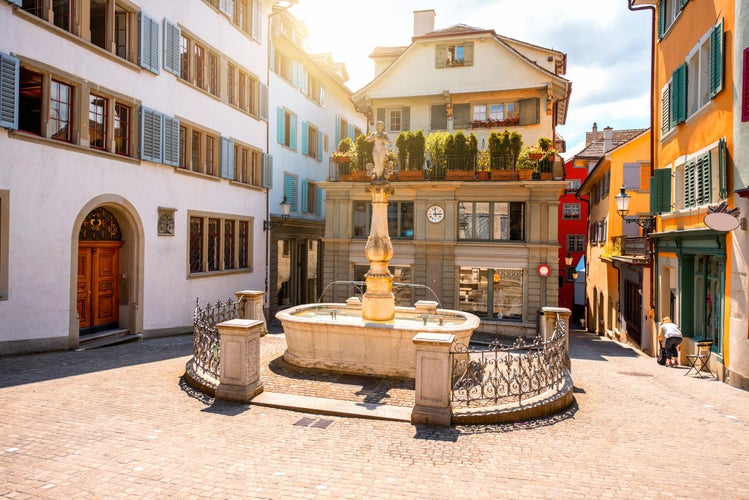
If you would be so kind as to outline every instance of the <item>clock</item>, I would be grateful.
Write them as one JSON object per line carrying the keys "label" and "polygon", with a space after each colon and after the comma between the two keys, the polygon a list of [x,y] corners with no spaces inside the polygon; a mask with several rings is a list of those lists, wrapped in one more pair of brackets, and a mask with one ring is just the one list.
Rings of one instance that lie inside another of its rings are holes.
{"label": "clock", "polygon": [[441,206],[437,205],[431,205],[427,210],[426,214],[429,221],[433,223],[438,223],[442,221],[444,217],[444,210]]}

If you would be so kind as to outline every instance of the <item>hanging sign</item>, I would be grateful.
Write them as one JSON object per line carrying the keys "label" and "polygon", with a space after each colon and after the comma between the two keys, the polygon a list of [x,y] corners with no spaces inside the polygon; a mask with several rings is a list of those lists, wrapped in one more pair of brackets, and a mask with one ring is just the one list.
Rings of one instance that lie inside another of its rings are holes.
{"label": "hanging sign", "polygon": [[704,218],[704,222],[706,226],[713,230],[725,232],[737,229],[739,227],[740,223],[738,216],[741,211],[737,208],[729,210],[727,202],[723,202],[716,206],[708,206],[708,213]]}

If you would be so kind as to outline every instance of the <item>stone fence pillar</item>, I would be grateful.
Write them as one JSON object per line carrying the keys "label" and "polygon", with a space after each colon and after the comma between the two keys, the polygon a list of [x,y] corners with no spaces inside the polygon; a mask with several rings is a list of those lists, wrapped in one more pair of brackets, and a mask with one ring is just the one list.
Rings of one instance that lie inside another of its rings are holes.
{"label": "stone fence pillar", "polygon": [[569,323],[571,312],[568,308],[548,307],[543,307],[540,328],[540,335],[546,343],[551,337],[556,326],[557,316],[559,316],[564,326],[566,334],[565,357],[565,363],[568,369],[570,368],[571,364],[569,354],[569,333],[570,335]]}
{"label": "stone fence pillar", "polygon": [[416,335],[412,340],[415,345],[416,352],[415,377],[415,406],[412,412],[411,419],[412,424],[423,424],[441,426],[450,426],[452,417],[452,411],[450,403],[450,394],[452,386],[452,373],[450,361],[450,351],[455,337],[451,334],[442,334],[422,332]]}
{"label": "stone fence pillar", "polygon": [[263,329],[264,322],[260,320],[234,319],[217,324],[220,337],[220,370],[219,383],[215,395],[216,399],[220,399],[246,403],[263,391],[263,385],[259,378],[260,352],[259,340]]}
{"label": "stone fence pillar", "polygon": [[268,331],[263,308],[263,304],[265,293],[261,291],[243,290],[234,293],[238,300],[243,300],[242,304],[243,310],[241,311],[243,319],[262,320],[263,324],[263,330],[260,336],[267,334]]}

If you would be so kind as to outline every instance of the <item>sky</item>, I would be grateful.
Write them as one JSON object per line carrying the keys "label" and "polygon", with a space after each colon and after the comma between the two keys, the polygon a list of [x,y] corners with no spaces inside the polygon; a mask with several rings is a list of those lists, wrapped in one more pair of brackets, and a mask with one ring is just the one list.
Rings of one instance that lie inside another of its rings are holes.
{"label": "sky", "polygon": [[572,82],[572,91],[565,125],[557,127],[557,131],[567,142],[567,158],[582,149],[586,133],[596,121],[599,131],[608,126],[617,130],[649,127],[651,10],[629,12],[627,0],[525,0],[521,2],[514,0],[380,0],[373,2],[358,0],[299,0],[290,12],[306,24],[310,36],[306,41],[310,52],[330,52],[335,61],[345,63],[350,79],[346,85],[355,92],[374,79],[374,62],[368,57],[376,46],[405,46],[410,44],[413,33],[413,11],[433,9],[436,13],[435,30],[458,24],[493,30],[498,34],[567,53],[567,73],[563,76]]}

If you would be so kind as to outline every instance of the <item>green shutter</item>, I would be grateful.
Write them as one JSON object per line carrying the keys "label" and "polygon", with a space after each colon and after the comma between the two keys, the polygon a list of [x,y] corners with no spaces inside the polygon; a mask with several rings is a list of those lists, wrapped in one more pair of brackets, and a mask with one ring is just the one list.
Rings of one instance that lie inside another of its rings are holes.
{"label": "green shutter", "polygon": [[279,107],[277,110],[277,142],[281,144],[285,144],[285,113],[283,109]]}
{"label": "green shutter", "polygon": [[376,120],[385,123],[386,129],[387,131],[389,125],[385,122],[386,118],[386,113],[385,108],[377,108],[376,113]]}
{"label": "green shutter", "polygon": [[651,180],[650,214],[671,213],[671,168],[663,168],[654,170],[654,175]]}
{"label": "green shutter", "polygon": [[316,187],[316,202],[315,215],[319,216],[322,215],[324,190],[320,187]]}
{"label": "green shutter", "polygon": [[0,53],[0,126],[12,129],[18,129],[20,64],[19,59],[4,53]]}
{"label": "green shutter", "polygon": [[297,180],[294,176],[288,175],[284,175],[284,194],[290,204],[290,212],[297,212],[298,208],[297,201]]}
{"label": "green shutter", "polygon": [[317,149],[317,154],[316,158],[318,161],[322,161],[322,158],[324,143],[323,141],[324,137],[323,133],[318,130],[318,134],[317,136],[318,140]]}
{"label": "green shutter", "polygon": [[407,106],[402,108],[401,117],[401,130],[405,131],[409,131],[410,129],[410,108],[411,107]]}
{"label": "green shutter", "polygon": [[340,116],[336,116],[335,129],[335,142],[334,147],[336,150],[339,144],[342,139],[341,122],[342,121]]}
{"label": "green shutter", "polygon": [[710,90],[711,98],[721,91],[723,87],[723,19],[715,26],[711,32],[710,65]]}
{"label": "green shutter", "polygon": [[164,18],[164,59],[163,64],[165,70],[178,76],[181,76],[181,66],[180,47],[181,29],[175,24]]}
{"label": "green shutter", "polygon": [[665,9],[665,0],[659,0],[658,5],[657,11],[658,19],[658,37],[659,39],[663,37],[666,28],[665,23],[666,12]]}
{"label": "green shutter", "polygon": [[302,154],[308,155],[309,151],[309,147],[308,143],[309,139],[309,126],[308,122],[304,121],[302,123]]}
{"label": "green shutter", "polygon": [[686,90],[687,82],[687,70],[686,63],[682,63],[672,74],[671,104],[673,124],[677,124],[685,121],[687,112],[687,94]]}
{"label": "green shutter", "polygon": [[680,0],[680,10],[684,8],[684,7],[688,2],[690,0]]}
{"label": "green shutter", "polygon": [[349,123],[347,126],[346,136],[350,138],[354,141],[355,141],[355,129],[353,124]]}
{"label": "green shutter", "polygon": [[140,50],[139,55],[140,61],[140,66],[156,74],[159,74],[159,24],[154,20],[147,16],[141,11],[139,14],[140,38]]}
{"label": "green shutter", "polygon": [[719,195],[720,199],[723,200],[727,199],[728,193],[728,177],[727,158],[728,154],[726,140],[722,137],[719,142],[718,155],[718,159]]}
{"label": "green shutter", "polygon": [[684,208],[692,207],[696,205],[696,177],[695,173],[696,161],[693,159],[687,162],[684,168]]}
{"label": "green shutter", "polygon": [[669,83],[664,89],[662,93],[661,100],[661,134],[664,135],[671,129],[671,104],[670,100],[671,94],[671,86]]}
{"label": "green shutter", "polygon": [[712,200],[712,181],[711,156],[709,152],[708,152],[697,159],[696,163],[697,199],[697,205],[704,205],[710,203]]}

